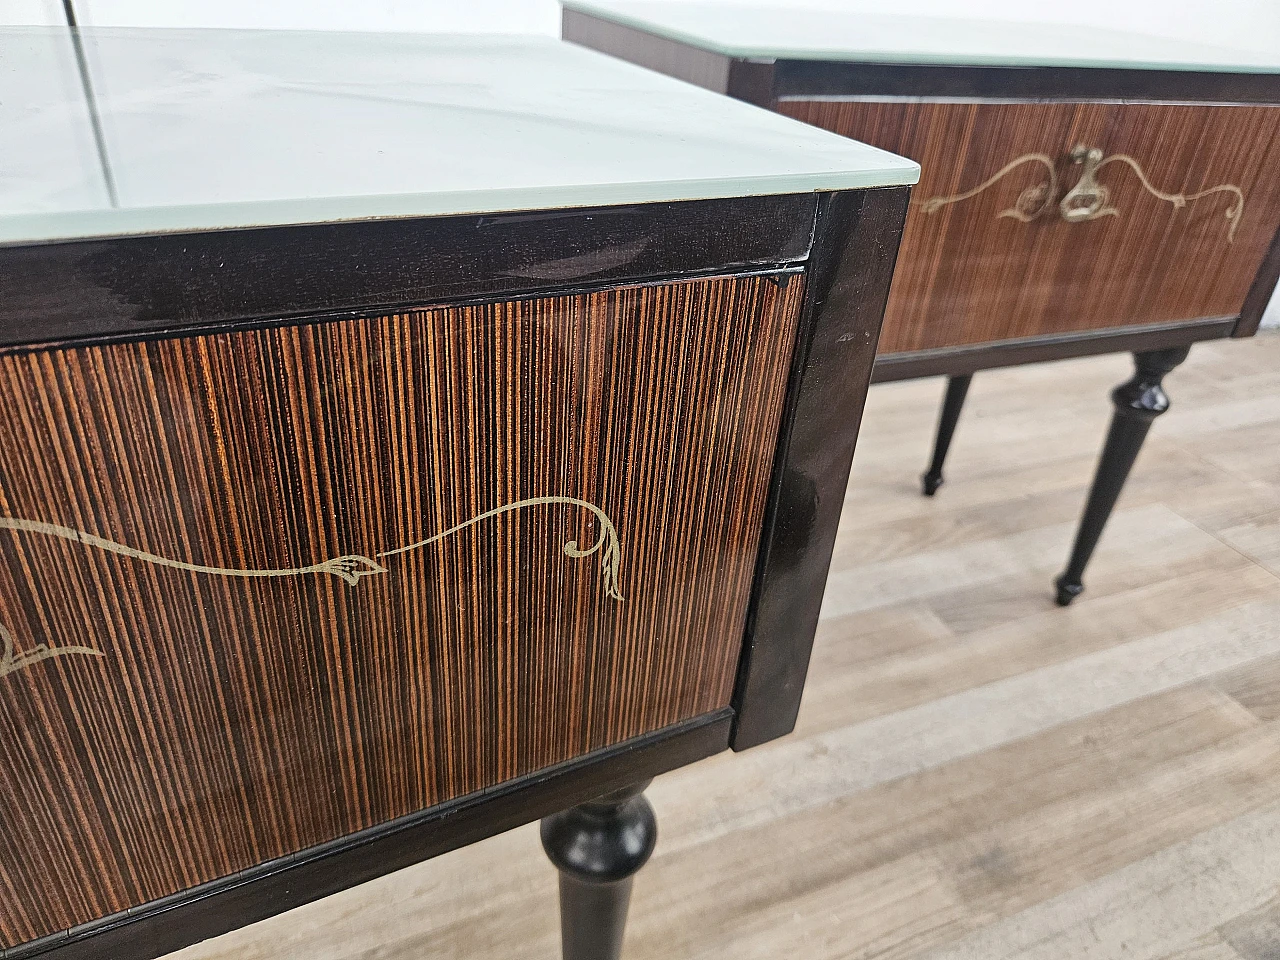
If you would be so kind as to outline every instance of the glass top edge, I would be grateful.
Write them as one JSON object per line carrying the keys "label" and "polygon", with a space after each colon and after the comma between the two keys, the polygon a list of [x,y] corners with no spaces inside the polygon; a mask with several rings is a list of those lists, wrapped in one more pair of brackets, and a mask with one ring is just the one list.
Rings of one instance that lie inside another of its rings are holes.
{"label": "glass top edge", "polygon": [[[1016,55],[955,54],[949,55],[912,51],[908,49],[889,51],[817,46],[791,47],[784,45],[768,46],[728,42],[698,31],[690,30],[593,0],[559,0],[564,9],[586,14],[732,58],[768,62],[789,60],[873,64],[877,66],[922,66],[1025,69],[1030,68],[1070,68],[1075,69],[1161,71],[1192,73],[1224,73],[1265,76],[1280,75],[1280,62],[1224,62],[1207,59],[1193,62],[1173,60],[1138,59],[1128,60],[1065,56],[1020,57]],[[1138,37],[1179,45],[1185,41],[1151,35],[1131,34]],[[761,9],[759,5],[723,3],[725,11],[740,8]],[[1053,27],[1052,23],[1037,24],[1019,21],[1015,24],[1022,28]],[[796,12],[837,14],[840,12],[808,8],[794,8]],[[1262,57],[1263,53],[1247,50],[1230,50],[1244,57]],[[658,7],[663,4],[649,2],[647,6]]]}
{"label": "glass top edge", "polygon": [[919,165],[906,160],[857,171],[802,174],[787,178],[768,177],[707,181],[661,181],[623,185],[563,187],[557,190],[520,188],[435,194],[283,200],[162,207],[111,208],[0,215],[0,248],[139,237],[410,220],[599,209],[661,203],[792,195],[912,186],[919,180]]}

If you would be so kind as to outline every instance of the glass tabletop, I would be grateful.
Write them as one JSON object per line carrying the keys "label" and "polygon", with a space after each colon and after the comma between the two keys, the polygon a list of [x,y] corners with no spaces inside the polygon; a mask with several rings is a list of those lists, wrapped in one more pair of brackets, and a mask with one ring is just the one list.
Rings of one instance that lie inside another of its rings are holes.
{"label": "glass tabletop", "polygon": [[269,31],[97,29],[79,31],[32,27],[0,30],[0,242],[17,243],[123,234],[636,203],[910,184],[918,179],[918,166],[910,161],[551,38]]}

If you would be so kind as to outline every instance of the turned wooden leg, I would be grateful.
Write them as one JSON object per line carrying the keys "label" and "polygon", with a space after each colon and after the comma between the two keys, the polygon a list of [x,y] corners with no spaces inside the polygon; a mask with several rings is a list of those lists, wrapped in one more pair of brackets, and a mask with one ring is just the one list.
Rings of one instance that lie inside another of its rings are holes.
{"label": "turned wooden leg", "polygon": [[933,496],[943,483],[942,469],[972,378],[971,374],[949,377],[938,425],[932,462],[927,471],[922,477],[923,492],[927,496]]}
{"label": "turned wooden leg", "polygon": [[560,872],[560,901],[563,960],[616,960],[620,957],[633,875],[644,865],[654,848],[657,832],[653,810],[642,794],[648,780],[541,820],[541,836],[544,850]]}
{"label": "turned wooden leg", "polygon": [[1162,388],[1162,378],[1187,358],[1189,346],[1134,354],[1135,374],[1130,380],[1116,388],[1112,395],[1115,411],[1067,568],[1056,580],[1056,602],[1065,607],[1083,591],[1083,573],[1133,465],[1152,422],[1169,407],[1169,400]]}

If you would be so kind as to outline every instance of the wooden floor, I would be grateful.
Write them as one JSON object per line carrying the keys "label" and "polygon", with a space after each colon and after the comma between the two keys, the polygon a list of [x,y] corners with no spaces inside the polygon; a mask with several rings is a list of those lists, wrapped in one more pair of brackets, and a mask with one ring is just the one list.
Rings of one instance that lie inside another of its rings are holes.
{"label": "wooden floor", "polygon": [[[1108,389],[1128,376],[1128,358],[1110,357],[992,372],[976,376],[940,494],[930,501],[917,494],[942,387],[939,380],[876,387],[868,407],[799,728],[788,739],[738,755],[722,756],[663,778],[649,790],[661,824],[658,851],[636,882],[627,960],[905,958],[1000,960],[1276,960],[1280,955],[1280,333],[1255,340],[1200,346],[1168,381],[1174,409],[1158,422],[1086,577],[1086,594],[1067,611],[1050,604],[1050,581],[1064,561],[1109,414]],[[554,959],[558,949],[553,877],[532,825],[176,955],[186,960],[427,960],[434,958]]]}

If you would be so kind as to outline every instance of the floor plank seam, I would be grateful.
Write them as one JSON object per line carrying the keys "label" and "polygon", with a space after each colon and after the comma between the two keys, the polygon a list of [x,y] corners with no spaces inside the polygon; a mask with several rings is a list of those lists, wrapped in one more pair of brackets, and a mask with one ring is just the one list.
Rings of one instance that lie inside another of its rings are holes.
{"label": "floor plank seam", "polygon": [[1178,515],[1204,533],[1239,555],[1253,565],[1259,568],[1276,581],[1280,583],[1280,573],[1275,572],[1266,564],[1259,559],[1233,544],[1225,540],[1213,531],[1207,528],[1202,524],[1179,513]]}

